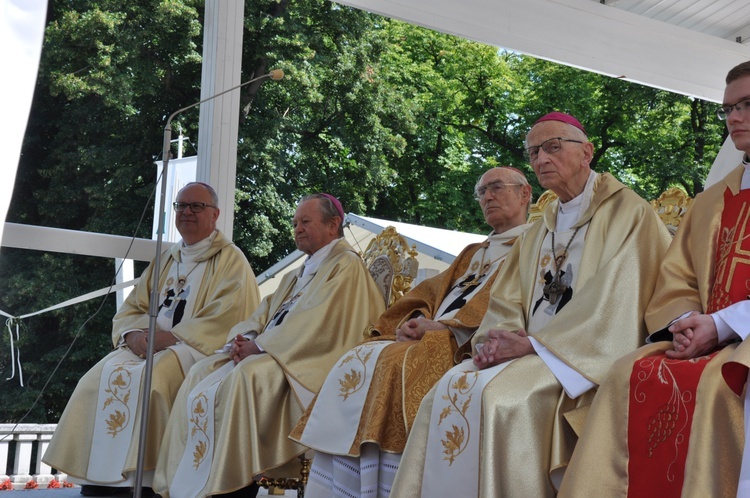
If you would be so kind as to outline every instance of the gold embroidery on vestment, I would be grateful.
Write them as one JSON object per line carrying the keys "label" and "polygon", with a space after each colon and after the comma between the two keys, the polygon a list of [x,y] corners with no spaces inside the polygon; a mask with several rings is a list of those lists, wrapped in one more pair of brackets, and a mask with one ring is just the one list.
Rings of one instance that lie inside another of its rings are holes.
{"label": "gold embroidery on vestment", "polygon": [[[340,395],[345,400],[358,391],[364,386],[364,382],[367,378],[367,367],[366,363],[372,355],[372,350],[373,346],[365,344],[354,348],[340,363],[337,368],[339,368],[348,363],[356,360],[359,364],[352,368],[349,373],[345,373],[343,378],[339,378],[340,390]],[[361,364],[361,372],[355,369]],[[360,355],[363,350],[367,350],[364,355]]]}
{"label": "gold embroidery on vestment", "polygon": [[132,373],[125,367],[129,365],[136,365],[139,363],[133,362],[127,362],[113,370],[107,382],[107,388],[103,391],[111,395],[104,399],[102,410],[106,410],[111,405],[122,406],[124,411],[117,409],[109,413],[108,417],[105,421],[108,428],[106,432],[114,438],[120,433],[127,428],[130,420],[130,409],[128,405],[131,394]]}
{"label": "gold embroidery on vestment", "polygon": [[[209,450],[210,439],[207,434],[208,426],[208,413],[209,405],[205,390],[197,394],[193,399],[191,403],[191,416],[188,421],[190,426],[191,438],[194,438],[199,432],[202,436],[194,447],[193,456],[193,467],[197,470],[206,458]],[[214,388],[212,385],[209,389]]]}
{"label": "gold embroidery on vestment", "polygon": [[438,422],[438,426],[450,415],[454,412],[461,417],[458,421],[460,425],[452,424],[451,429],[445,432],[445,438],[441,440],[444,450],[444,460],[449,460],[449,467],[453,462],[466,448],[470,440],[471,428],[468,419],[465,414],[469,407],[473,395],[472,390],[475,386],[479,376],[478,372],[472,371],[463,371],[453,375],[447,387],[447,394],[442,395],[442,399],[449,402],[441,411]]}
{"label": "gold embroidery on vestment", "polygon": [[[736,239],[735,246],[735,253],[738,255],[731,259],[731,263],[728,278],[725,279],[724,291],[728,293],[734,278],[735,271],[738,264],[750,264],[750,251],[742,249],[742,244],[747,237],[746,233],[748,224],[748,218],[750,218],[750,211],[748,208],[747,204],[744,204],[741,211],[737,224],[732,229],[732,233],[735,233],[739,227],[739,234]],[[736,257],[741,255],[745,257]]]}

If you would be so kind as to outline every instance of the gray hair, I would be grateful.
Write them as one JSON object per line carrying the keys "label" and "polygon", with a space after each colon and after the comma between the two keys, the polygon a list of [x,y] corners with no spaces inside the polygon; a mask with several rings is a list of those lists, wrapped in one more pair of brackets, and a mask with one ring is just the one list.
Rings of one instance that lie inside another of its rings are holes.
{"label": "gray hair", "polygon": [[[332,222],[334,217],[342,218],[339,212],[333,202],[326,196],[319,193],[307,195],[300,200],[300,204],[309,200],[318,199],[323,222],[326,224]],[[342,219],[338,227],[338,236],[343,238],[344,234],[343,226],[344,220]]]}
{"label": "gray hair", "polygon": [[202,182],[190,182],[183,186],[180,190],[180,192],[186,188],[195,185],[199,185],[205,188],[209,194],[212,200],[213,205],[218,207],[219,200],[216,192],[213,187],[212,187],[206,183]]}
{"label": "gray hair", "polygon": [[[480,185],[481,180],[482,176],[493,169],[502,169],[508,171],[510,175],[511,179],[511,183],[517,184],[517,185],[530,188],[530,185],[524,173],[514,167],[510,166],[497,166],[484,172],[477,180],[475,186],[475,193]],[[530,208],[532,200],[532,195],[530,195],[529,200],[526,207],[527,213]]]}

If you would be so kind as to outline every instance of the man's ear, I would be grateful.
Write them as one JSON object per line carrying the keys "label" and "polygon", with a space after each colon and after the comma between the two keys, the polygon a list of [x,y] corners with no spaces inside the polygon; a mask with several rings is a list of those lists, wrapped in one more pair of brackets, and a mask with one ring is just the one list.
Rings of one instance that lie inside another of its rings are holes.
{"label": "man's ear", "polygon": [[341,225],[343,221],[339,216],[333,216],[332,219],[331,223],[332,225],[332,229],[337,233],[338,233],[338,229]]}
{"label": "man's ear", "polygon": [[529,185],[523,185],[522,188],[523,195],[522,199],[524,203],[529,204],[530,204],[532,193],[532,187]]}
{"label": "man's ear", "polygon": [[588,165],[590,163],[593,158],[594,148],[594,144],[591,142],[587,142],[583,144],[584,152],[584,157]]}

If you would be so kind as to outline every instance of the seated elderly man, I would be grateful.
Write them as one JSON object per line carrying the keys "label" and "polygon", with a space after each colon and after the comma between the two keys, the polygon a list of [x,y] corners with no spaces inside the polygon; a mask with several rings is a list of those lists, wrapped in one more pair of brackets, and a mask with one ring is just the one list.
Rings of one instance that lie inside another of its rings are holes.
{"label": "seated elderly man", "polygon": [[[154,481],[154,489],[164,497],[182,498],[231,493],[237,496],[254,496],[258,489],[252,482],[256,476],[293,461],[307,449],[287,437],[322,384],[327,373],[341,354],[358,343],[368,327],[384,309],[383,297],[360,257],[343,238],[343,211],[338,200],[327,194],[316,194],[304,198],[298,206],[293,221],[296,246],[309,256],[298,272],[285,275],[274,293],[265,298],[252,316],[232,329],[225,350],[196,364],[180,391],[165,434]],[[276,470],[282,475],[290,475],[292,471],[288,468]]]}
{"label": "seated elderly man", "polygon": [[[531,188],[522,172],[508,167],[496,167],[484,173],[475,187],[475,192],[486,221],[493,229],[485,242],[468,246],[445,272],[423,282],[389,308],[377,321],[372,335],[380,340],[366,343],[345,354],[328,376],[308,419],[303,418],[291,437],[316,450],[306,493],[307,498],[339,496],[387,496],[412,423],[421,399],[441,376],[457,362],[454,358],[460,346],[467,344],[486,312],[490,288],[514,240],[528,228],[525,222],[531,197]],[[356,379],[344,388],[341,380]]]}
{"label": "seated elderly man", "polygon": [[578,119],[556,111],[539,119],[527,134],[526,147],[531,165],[542,187],[550,189],[560,198],[548,206],[539,220],[515,242],[493,286],[487,313],[472,342],[477,351],[473,359],[451,369],[422,402],[404,452],[391,497],[480,496],[515,496],[554,497],[556,481],[550,472],[565,466],[572,451],[582,408],[588,404],[612,361],[636,347],[646,334],[642,316],[652,291],[660,262],[671,237],[650,205],[610,175],[593,172],[589,166],[594,149]]}
{"label": "seated elderly man", "polygon": [[[202,183],[190,183],[178,192],[174,207],[177,213],[175,223],[183,239],[165,252],[159,279],[160,301],[155,333],[154,356],[143,484],[149,486],[172,403],[185,375],[195,361],[207,356],[223,344],[227,332],[233,325],[249,316],[259,304],[259,292],[255,277],[245,257],[235,245],[215,228],[219,213],[217,195],[211,187]],[[139,439],[141,386],[149,325],[149,304],[154,267],[151,262],[113,320],[112,340],[115,350],[94,366],[80,381],[69,401],[43,459],[45,463],[83,482],[82,494],[96,496],[128,490],[134,481]]]}
{"label": "seated elderly man", "polygon": [[723,104],[718,110],[737,149],[744,152],[743,163],[717,183],[697,196],[686,214],[667,253],[645,316],[653,340],[666,340],[643,347],[617,362],[597,395],[590,412],[583,435],[564,480],[561,494],[572,497],[614,497],[637,496],[689,497],[750,496],[750,439],[747,432],[750,407],[747,388],[750,348],[747,341],[750,306],[747,289],[750,278],[748,227],[750,196],[750,61],[732,68],[727,75]]}

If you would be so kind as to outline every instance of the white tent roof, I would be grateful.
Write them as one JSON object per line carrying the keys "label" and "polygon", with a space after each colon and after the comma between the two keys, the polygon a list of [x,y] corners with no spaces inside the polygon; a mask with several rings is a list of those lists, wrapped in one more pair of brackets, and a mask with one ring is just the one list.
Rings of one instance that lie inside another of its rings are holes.
{"label": "white tent roof", "polygon": [[722,98],[725,73],[736,64],[750,59],[750,3],[744,0],[420,0],[336,0],[341,3],[440,31],[564,64],[680,93],[718,102]]}

